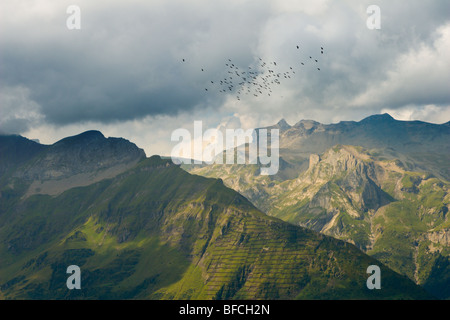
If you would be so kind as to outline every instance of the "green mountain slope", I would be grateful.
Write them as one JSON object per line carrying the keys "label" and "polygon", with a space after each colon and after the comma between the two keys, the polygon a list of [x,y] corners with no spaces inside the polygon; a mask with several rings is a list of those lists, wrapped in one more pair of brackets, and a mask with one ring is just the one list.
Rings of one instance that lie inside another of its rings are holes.
{"label": "green mountain slope", "polygon": [[[235,299],[299,299],[303,298],[320,299],[420,299],[431,297],[406,277],[399,275],[363,253],[352,245],[267,216],[258,210],[240,194],[224,186],[221,180],[209,179],[189,174],[170,162],[155,156],[140,162],[132,168],[112,178],[103,180],[88,186],[72,188],[54,196],[39,194],[22,197],[26,189],[9,184],[1,189],[0,234],[0,298],[7,299]],[[367,290],[367,267],[374,264],[381,266],[382,290]],[[81,269],[81,290],[68,290],[66,268],[70,265],[78,265]]]}
{"label": "green mountain slope", "polygon": [[283,181],[253,174],[257,168],[249,166],[220,166],[216,165],[194,169],[190,172],[211,177],[222,177],[225,184],[240,192],[270,215],[346,241],[354,244],[370,255],[375,257],[396,271],[407,276],[440,297],[449,299],[450,275],[450,221],[447,213],[450,206],[449,184],[429,174],[408,171],[400,160],[388,160],[376,150],[368,151],[361,147],[343,146],[338,145],[320,155],[311,155],[308,169],[300,173],[296,178]]}

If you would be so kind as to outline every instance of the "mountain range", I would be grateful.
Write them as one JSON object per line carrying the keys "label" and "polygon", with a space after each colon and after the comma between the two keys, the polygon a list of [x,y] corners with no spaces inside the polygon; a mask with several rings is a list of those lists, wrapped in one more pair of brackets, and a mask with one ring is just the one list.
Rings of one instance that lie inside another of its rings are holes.
{"label": "mountain range", "polygon": [[213,165],[183,166],[190,173],[223,179],[224,184],[238,191],[268,215],[352,243],[369,255],[378,259],[394,270],[406,276],[440,298],[450,299],[450,224],[448,213],[450,207],[449,182],[450,146],[450,122],[439,125],[415,121],[398,121],[386,114],[371,116],[359,122],[341,122],[337,124],[326,125],[313,121],[301,121],[292,127],[283,120],[266,129],[280,129],[280,172],[274,176],[259,176],[259,165]]}
{"label": "mountain range", "polygon": [[[57,142],[52,145],[43,145],[19,136],[0,135],[0,299],[433,299],[437,297],[407,277],[394,271],[379,260],[366,254],[353,244],[266,214],[238,192],[224,185],[222,179],[201,177],[187,172],[170,161],[157,156],[147,158],[144,152],[131,142],[120,138],[105,138],[99,131],[89,131]],[[367,267],[377,265],[381,268],[382,290],[369,290],[366,284],[368,278]],[[66,268],[75,264],[81,269],[81,289],[68,290]]]}
{"label": "mountain range", "polygon": [[336,145],[351,145],[360,146],[377,152],[382,156],[388,159],[399,159],[409,171],[425,171],[433,173],[437,177],[450,180],[450,169],[447,162],[450,152],[450,144],[448,143],[450,134],[450,121],[440,125],[417,121],[397,121],[388,114],[381,114],[368,117],[358,122],[352,121],[342,121],[336,124],[323,124],[309,120],[303,120],[291,127],[282,119],[275,127],[280,127],[280,153],[286,161],[293,160],[297,163],[303,156],[305,163],[304,168],[307,168],[306,164],[310,154],[320,154]]}

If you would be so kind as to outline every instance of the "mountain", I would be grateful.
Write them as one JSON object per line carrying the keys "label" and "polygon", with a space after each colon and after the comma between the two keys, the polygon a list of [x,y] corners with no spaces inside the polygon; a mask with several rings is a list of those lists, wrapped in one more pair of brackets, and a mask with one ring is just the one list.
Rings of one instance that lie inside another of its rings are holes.
{"label": "mountain", "polygon": [[[434,298],[407,278],[391,270],[375,259],[366,255],[353,245],[283,221],[263,213],[237,192],[224,186],[222,181],[189,174],[171,162],[156,156],[141,159],[120,173],[85,186],[71,187],[53,194],[29,193],[29,184],[36,179],[70,179],[71,175],[95,172],[123,162],[125,154],[134,150],[139,157],[140,152],[124,140],[107,139],[98,133],[93,132],[66,139],[45,148],[14,171],[8,171],[6,183],[1,186],[0,227],[0,298],[7,299],[350,299],[423,299]],[[366,286],[369,265],[377,265],[381,267],[382,290],[369,290]],[[81,290],[68,290],[66,268],[75,264],[81,268]],[[135,162],[134,157],[130,157],[129,163]]]}
{"label": "mountain", "polygon": [[28,139],[21,136],[15,135],[0,135],[0,177],[6,174],[7,171],[10,171],[15,169],[19,166],[38,153],[46,149],[46,146],[40,144]]}
{"label": "mountain", "polygon": [[369,116],[359,122],[349,121],[343,121],[336,124],[323,124],[310,120],[303,120],[291,127],[285,123],[280,127],[280,157],[291,165],[296,167],[296,172],[308,170],[309,155],[322,153],[336,145],[348,145],[361,146],[367,149],[376,149],[378,153],[388,159],[399,159],[407,169],[413,171],[423,171],[432,173],[436,176],[450,181],[450,169],[448,162],[450,155],[450,122],[440,125],[417,121],[397,121],[387,114]]}
{"label": "mountain", "polygon": [[0,136],[1,147],[0,174],[0,180],[2,185],[13,184],[20,184],[27,189],[25,196],[36,194],[47,194],[54,195],[59,194],[73,187],[88,185],[106,178],[112,177],[130,168],[145,157],[144,151],[129,141],[121,138],[106,138],[99,131],[88,131],[81,134],[63,139],[51,145],[42,145],[19,136]]}
{"label": "mountain", "polygon": [[[396,271],[406,275],[420,284],[445,298],[449,298],[450,276],[450,221],[447,216],[450,205],[450,184],[429,174],[405,170],[397,160],[378,160],[359,147],[336,146],[315,159],[312,159],[310,168],[295,180],[281,184],[278,190],[270,198],[272,210],[268,210],[269,214],[283,219],[355,244],[365,252],[385,263]],[[441,284],[432,288],[430,284],[435,282]],[[440,268],[440,273],[435,274],[434,268]]]}
{"label": "mountain", "polygon": [[[280,131],[280,156],[287,163],[279,168],[286,173],[271,177],[259,175],[259,165],[215,165],[187,168],[191,173],[223,179],[224,183],[242,194],[263,211],[269,215],[354,244],[368,254],[378,259],[394,270],[405,275],[441,298],[450,298],[450,221],[447,213],[450,207],[449,183],[444,177],[448,174],[450,128],[448,124],[434,125],[421,122],[410,122],[396,121],[388,115],[376,115],[357,122],[344,122],[334,125],[323,125],[314,121],[301,121],[292,127]],[[355,143],[355,146],[341,145],[342,141]]]}

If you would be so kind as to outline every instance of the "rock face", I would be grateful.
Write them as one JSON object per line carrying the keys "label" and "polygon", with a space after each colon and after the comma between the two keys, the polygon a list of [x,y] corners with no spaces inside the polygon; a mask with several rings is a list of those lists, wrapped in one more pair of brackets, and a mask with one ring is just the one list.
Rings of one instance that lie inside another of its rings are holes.
{"label": "rock face", "polygon": [[399,159],[411,171],[418,171],[425,170],[434,174],[435,176],[450,180],[450,167],[445,163],[435,159],[448,159],[450,155],[450,126],[449,122],[440,125],[416,121],[397,121],[387,114],[369,116],[360,122],[344,121],[334,124],[323,124],[310,120],[302,120],[293,126],[283,125],[284,130],[280,130],[280,156],[286,160],[295,163],[307,160],[311,154],[321,154],[338,144],[347,145],[362,146],[367,149],[376,149],[388,159]]}
{"label": "rock face", "polygon": [[310,169],[316,165],[320,160],[320,156],[315,154],[311,154],[310,156],[309,167]]}
{"label": "rock face", "polygon": [[[70,188],[79,186],[88,185],[106,178],[110,178],[126,170],[145,158],[145,153],[134,144],[122,138],[106,138],[98,131],[88,131],[81,134],[63,139],[52,145],[44,146],[23,138],[21,140],[23,157],[27,158],[12,170],[4,166],[4,173],[8,172],[9,179],[18,179],[30,184],[27,196],[38,193],[45,194],[58,194]],[[29,152],[25,151],[28,145],[34,146]]]}
{"label": "rock face", "polygon": [[225,184],[237,190],[269,214],[278,218],[351,243],[390,266],[396,271],[429,288],[442,297],[449,297],[441,289],[446,286],[450,286],[450,251],[448,231],[450,200],[450,184],[428,173],[409,171],[398,159],[387,159],[376,151],[372,151],[356,146],[336,145],[320,155],[312,154],[309,158],[309,168],[294,178],[280,181],[260,177],[256,179],[247,174],[248,179],[241,181],[235,179],[232,166],[225,172],[218,167],[207,167],[192,172],[207,176],[214,175],[222,178]]}
{"label": "rock face", "polygon": [[439,245],[450,247],[450,229],[443,229],[445,230],[441,230],[433,232],[432,232],[427,235],[429,240],[434,243],[437,244],[441,244]]}
{"label": "rock face", "polygon": [[[379,182],[383,169],[366,155],[360,152],[361,148],[346,146],[337,146],[325,152],[322,156],[311,155],[309,169],[291,182],[284,182],[278,193],[270,198],[271,203],[269,213],[275,216],[282,216],[292,210],[298,210],[296,214],[292,211],[292,216],[288,221],[300,224],[316,231],[323,232],[336,236],[343,235],[344,226],[341,222],[342,217],[347,215],[353,219],[364,221],[366,215],[395,200],[382,189]],[[364,250],[369,244],[367,237],[367,242],[361,243],[355,242]],[[302,206],[297,205],[305,200]]]}

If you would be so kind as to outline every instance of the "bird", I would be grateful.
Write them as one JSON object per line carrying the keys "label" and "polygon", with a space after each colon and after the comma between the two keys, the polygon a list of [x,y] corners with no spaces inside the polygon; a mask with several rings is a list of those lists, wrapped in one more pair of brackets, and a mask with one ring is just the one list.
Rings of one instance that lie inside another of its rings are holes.
{"label": "bird", "polygon": [[185,59],[182,59],[183,62],[185,62]]}
{"label": "bird", "polygon": [[[263,57],[256,57],[258,64],[254,66],[255,68],[248,66],[243,69],[231,62],[232,60],[228,58],[224,59],[226,69],[222,71],[228,75],[222,79],[208,79],[213,85],[217,84],[219,87],[217,91],[224,94],[234,94],[236,99],[239,101],[244,94],[249,95],[253,94],[256,97],[264,96],[268,97],[273,96],[272,86],[276,84],[282,86],[282,82],[295,77],[294,67],[289,66],[288,71],[283,72],[280,66],[274,61],[270,62],[264,61]],[[205,91],[208,92],[210,88],[205,84]],[[307,64],[303,61],[299,61],[303,67]],[[280,70],[275,70],[271,69],[271,66],[275,66],[275,68],[280,68]],[[318,63],[318,59],[314,58],[310,56],[311,59]],[[321,54],[325,54],[322,46],[321,48]],[[295,45],[296,49],[300,49],[300,45]],[[205,68],[201,68],[201,72],[205,72]],[[187,61],[183,57],[183,62]],[[322,69],[318,68],[316,69],[319,71]]]}

